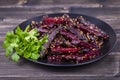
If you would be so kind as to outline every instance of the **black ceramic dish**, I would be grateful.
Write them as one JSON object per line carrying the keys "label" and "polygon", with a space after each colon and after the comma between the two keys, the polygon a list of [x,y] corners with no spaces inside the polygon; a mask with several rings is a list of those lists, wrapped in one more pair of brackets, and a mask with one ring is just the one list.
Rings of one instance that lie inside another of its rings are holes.
{"label": "black ceramic dish", "polygon": [[[116,42],[116,35],[113,29],[106,23],[96,18],[81,14],[77,14],[67,13],[71,18],[76,18],[78,16],[83,16],[83,18],[84,18],[88,21],[96,25],[101,29],[106,32],[109,36],[109,41],[105,42],[105,43],[101,50],[101,55],[93,59],[89,60],[76,64],[51,64],[46,62],[46,60],[39,60],[35,61],[30,59],[27,60],[29,60],[36,63],[50,66],[65,66],[63,67],[68,66],[77,66],[86,64],[94,62],[102,58],[109,53],[110,53],[110,52],[114,46]],[[21,28],[22,29],[24,30],[27,25],[31,23],[32,20],[36,21],[40,21],[42,19],[43,15],[42,16],[38,16],[30,19],[24,22],[19,25]],[[57,16],[61,16],[66,13],[55,13],[53,14],[48,14],[48,16],[53,17]]]}

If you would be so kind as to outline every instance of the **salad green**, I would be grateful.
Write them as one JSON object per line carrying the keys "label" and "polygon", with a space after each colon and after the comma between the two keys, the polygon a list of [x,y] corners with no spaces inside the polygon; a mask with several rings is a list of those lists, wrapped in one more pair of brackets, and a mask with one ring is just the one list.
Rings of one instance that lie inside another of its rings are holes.
{"label": "salad green", "polygon": [[35,28],[29,31],[27,30],[31,27],[30,26],[29,24],[24,31],[18,26],[17,27],[15,30],[15,32],[11,31],[6,33],[5,39],[3,44],[3,48],[7,49],[6,50],[5,56],[10,57],[11,57],[12,60],[18,62],[20,58],[20,56],[24,56],[22,57],[31,59],[36,60],[40,57],[42,57],[42,54],[40,54],[40,51],[44,49],[44,48],[43,44],[47,42],[48,40],[48,35],[44,35],[41,39],[38,39],[37,37],[39,34],[37,29]]}

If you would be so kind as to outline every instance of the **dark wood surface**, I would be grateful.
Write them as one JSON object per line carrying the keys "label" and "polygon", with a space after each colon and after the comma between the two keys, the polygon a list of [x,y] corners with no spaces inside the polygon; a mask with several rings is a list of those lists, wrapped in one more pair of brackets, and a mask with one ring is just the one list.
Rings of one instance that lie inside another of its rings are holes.
{"label": "dark wood surface", "polygon": [[65,80],[69,79],[74,80],[76,79],[81,80],[120,80],[120,0],[0,0],[0,45],[2,45],[5,35],[6,32],[12,30],[20,23],[32,17],[44,14],[51,13],[71,12],[74,13],[80,13],[96,17],[104,21],[110,25],[115,30],[117,37],[117,43],[111,53],[101,60],[87,65],[75,67],[67,68],[63,68],[49,67],[41,65],[36,64],[31,62],[24,59],[20,59],[22,60],[18,63],[13,62],[8,59],[9,58],[4,57],[5,50],[0,46],[0,80]]}

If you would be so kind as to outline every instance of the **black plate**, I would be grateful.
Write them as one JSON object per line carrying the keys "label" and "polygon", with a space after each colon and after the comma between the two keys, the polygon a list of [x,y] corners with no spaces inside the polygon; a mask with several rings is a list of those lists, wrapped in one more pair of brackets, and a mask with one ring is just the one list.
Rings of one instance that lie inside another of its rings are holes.
{"label": "black plate", "polygon": [[[82,16],[88,21],[96,25],[104,31],[109,35],[109,41],[105,42],[105,43],[102,49],[101,50],[101,55],[93,59],[79,63],[80,64],[51,64],[46,62],[46,60],[40,60],[36,61],[29,59],[27,60],[29,60],[36,63],[50,66],[75,66],[82,65],[94,62],[102,58],[109,53],[110,53],[110,52],[114,46],[116,42],[116,35],[113,29],[106,23],[96,18],[81,14],[79,14],[67,13],[71,18],[76,18],[78,16]],[[32,20],[36,21],[40,21],[42,19],[43,15],[42,16],[38,16],[30,19],[24,22],[19,25],[21,28],[22,29],[24,30],[27,25],[31,23]],[[61,16],[66,13],[54,13],[55,14],[48,14],[48,16],[53,17],[57,16]]]}

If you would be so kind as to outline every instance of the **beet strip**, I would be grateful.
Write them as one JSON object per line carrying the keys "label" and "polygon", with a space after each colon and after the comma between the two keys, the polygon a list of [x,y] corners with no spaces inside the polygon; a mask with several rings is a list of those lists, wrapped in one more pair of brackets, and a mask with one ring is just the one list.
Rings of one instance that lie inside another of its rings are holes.
{"label": "beet strip", "polygon": [[59,47],[61,48],[52,48],[51,51],[56,52],[77,52],[81,49],[75,48],[65,48]]}
{"label": "beet strip", "polygon": [[103,33],[100,31],[96,31],[92,29],[90,29],[90,28],[85,26],[77,25],[77,27],[81,30],[86,33],[86,32],[99,36],[104,38],[104,39],[108,38],[108,35],[104,33]]}
{"label": "beet strip", "polygon": [[44,44],[44,47],[47,49],[42,51],[40,52],[43,56],[45,53],[45,52],[49,47],[49,46],[57,34],[59,29],[61,28],[56,28],[56,30],[55,28],[51,34],[50,34],[48,38],[48,42]]}
{"label": "beet strip", "polygon": [[80,40],[76,37],[76,36],[71,33],[64,30],[60,30],[60,34],[64,35],[72,39],[72,42],[70,43],[77,45],[77,44],[90,49],[94,48],[96,47],[91,44]]}

